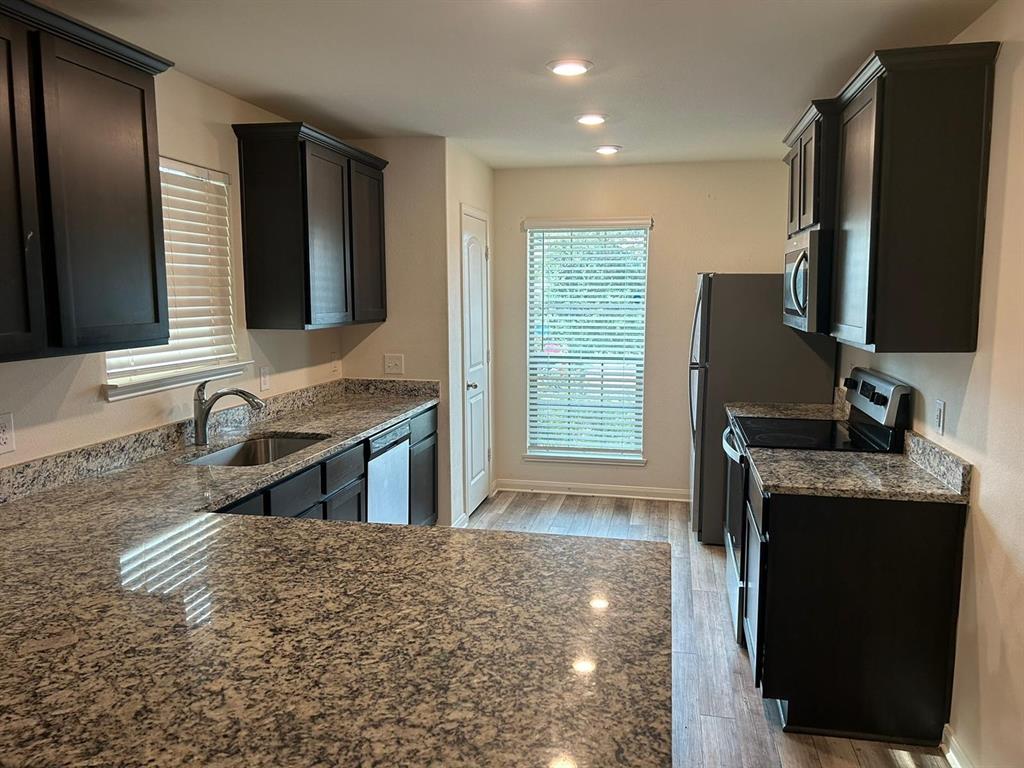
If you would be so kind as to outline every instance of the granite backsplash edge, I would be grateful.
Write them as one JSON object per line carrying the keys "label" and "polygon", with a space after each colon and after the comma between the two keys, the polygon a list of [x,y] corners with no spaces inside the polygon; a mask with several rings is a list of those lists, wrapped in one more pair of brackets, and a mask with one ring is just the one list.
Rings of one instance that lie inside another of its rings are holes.
{"label": "granite backsplash edge", "polygon": [[[193,418],[184,420],[0,468],[0,504],[80,480],[112,472],[191,443],[194,435]],[[297,409],[314,405],[342,394],[382,395],[386,394],[437,397],[440,389],[439,382],[428,380],[343,378],[275,395],[265,398],[268,407],[256,413],[244,404],[220,410],[211,415],[209,427],[211,434],[243,433],[256,427],[261,423]]]}

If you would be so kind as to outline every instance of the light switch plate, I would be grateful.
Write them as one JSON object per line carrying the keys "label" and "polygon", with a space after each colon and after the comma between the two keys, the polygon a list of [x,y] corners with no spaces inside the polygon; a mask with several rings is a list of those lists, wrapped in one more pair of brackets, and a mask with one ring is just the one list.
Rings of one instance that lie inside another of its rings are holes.
{"label": "light switch plate", "polygon": [[938,435],[944,435],[946,404],[944,400],[938,399],[935,402],[935,408],[934,427]]}
{"label": "light switch plate", "polygon": [[384,354],[384,374],[399,375],[404,374],[404,354],[390,353]]}
{"label": "light switch plate", "polygon": [[13,413],[0,414],[0,454],[12,452],[15,450],[15,438],[13,418]]}
{"label": "light switch plate", "polygon": [[266,391],[270,389],[271,385],[270,381],[271,369],[269,366],[261,366],[259,369],[259,385],[260,391]]}

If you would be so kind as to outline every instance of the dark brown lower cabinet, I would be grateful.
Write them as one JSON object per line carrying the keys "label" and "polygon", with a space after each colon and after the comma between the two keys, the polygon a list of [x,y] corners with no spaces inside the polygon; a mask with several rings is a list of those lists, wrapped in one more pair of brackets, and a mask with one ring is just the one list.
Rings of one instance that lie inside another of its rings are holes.
{"label": "dark brown lower cabinet", "polygon": [[433,525],[437,518],[437,434],[435,433],[410,447],[410,525]]}
{"label": "dark brown lower cabinet", "polygon": [[297,518],[310,519],[317,519],[321,520],[324,519],[323,504],[317,503],[308,509],[294,516]]}
{"label": "dark brown lower cabinet", "polygon": [[324,519],[334,521],[362,522],[366,521],[366,483],[365,478],[359,478],[327,498],[324,502]]}
{"label": "dark brown lower cabinet", "polygon": [[761,512],[746,504],[745,595],[744,633],[755,677],[765,698],[778,700],[785,730],[920,744],[938,744],[950,715],[966,506],[962,504],[770,494],[764,498]]}
{"label": "dark brown lower cabinet", "polygon": [[251,497],[235,503],[218,511],[222,513],[245,515],[263,516],[265,514],[264,497],[263,491]]}

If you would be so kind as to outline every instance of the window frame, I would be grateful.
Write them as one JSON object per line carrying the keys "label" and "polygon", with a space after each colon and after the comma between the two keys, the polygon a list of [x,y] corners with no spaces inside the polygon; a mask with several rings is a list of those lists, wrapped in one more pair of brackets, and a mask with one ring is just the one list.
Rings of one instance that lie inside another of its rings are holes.
{"label": "window frame", "polygon": [[[525,445],[521,458],[527,462],[542,462],[639,466],[646,465],[645,445],[648,327],[648,304],[651,248],[651,235],[654,225],[653,217],[636,218],[582,219],[525,219],[520,226],[525,238],[526,271],[525,344],[526,364],[524,368],[526,378],[524,390],[525,398]],[[643,336],[643,370],[639,404],[639,450],[634,454],[625,449],[621,454],[594,448],[581,448],[577,451],[563,448],[544,449],[531,446],[531,383],[530,378],[531,322],[530,293],[532,289],[530,267],[530,240],[532,230],[561,230],[579,232],[588,232],[631,229],[646,230],[644,275]]]}
{"label": "window frame", "polygon": [[[161,174],[167,171],[184,175],[199,180],[224,184],[227,207],[228,246],[228,277],[232,285],[229,299],[230,305],[230,335],[235,354],[235,358],[206,365],[184,365],[147,374],[111,376],[109,368],[109,356],[123,353],[127,350],[114,350],[104,354],[104,371],[105,381],[101,388],[104,398],[111,402],[192,385],[204,381],[230,378],[244,374],[253,361],[244,358],[239,347],[240,336],[236,308],[236,294],[234,287],[238,281],[235,275],[237,262],[232,244],[236,242],[232,200],[230,175],[224,172],[163,156],[159,156],[159,169]],[[168,299],[172,298],[172,281],[168,274]],[[138,348],[141,353],[169,345]],[[161,203],[163,208],[164,196],[161,190]],[[161,224],[165,223],[162,215]]]}

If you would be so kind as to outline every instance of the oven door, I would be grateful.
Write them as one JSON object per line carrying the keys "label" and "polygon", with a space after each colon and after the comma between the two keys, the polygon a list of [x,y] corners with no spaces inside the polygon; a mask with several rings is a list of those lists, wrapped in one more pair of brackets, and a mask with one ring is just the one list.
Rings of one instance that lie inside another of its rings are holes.
{"label": "oven door", "polygon": [[726,583],[728,599],[731,614],[733,635],[739,645],[744,643],[743,629],[744,581],[743,567],[744,557],[745,502],[747,487],[747,459],[739,448],[739,443],[731,426],[725,429],[722,438],[722,446],[727,458],[725,522],[724,536],[726,555]]}

